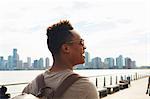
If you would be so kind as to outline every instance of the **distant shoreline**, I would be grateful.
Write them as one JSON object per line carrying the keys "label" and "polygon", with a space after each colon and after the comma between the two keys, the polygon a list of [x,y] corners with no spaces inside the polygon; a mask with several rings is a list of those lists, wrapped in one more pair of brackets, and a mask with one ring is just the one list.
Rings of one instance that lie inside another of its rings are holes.
{"label": "distant shoreline", "polygon": [[[46,70],[48,68],[43,68],[45,69],[0,69],[0,71],[21,71],[30,70],[28,71],[33,70]],[[132,70],[130,69],[98,69],[94,68],[96,69],[87,68],[85,69],[73,69],[76,70],[96,70],[94,69],[99,70]],[[147,68],[133,68],[136,69],[150,69],[149,67]]]}

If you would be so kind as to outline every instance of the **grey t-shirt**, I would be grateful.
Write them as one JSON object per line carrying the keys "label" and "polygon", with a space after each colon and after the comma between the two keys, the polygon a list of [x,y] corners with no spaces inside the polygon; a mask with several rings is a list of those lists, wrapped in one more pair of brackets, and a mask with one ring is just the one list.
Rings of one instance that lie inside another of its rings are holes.
{"label": "grey t-shirt", "polygon": [[[68,89],[63,95],[60,99],[99,99],[99,98],[96,88],[88,79],[89,78],[82,78],[80,79],[71,85]],[[54,90],[62,83],[64,79],[68,77],[70,75],[74,73],[72,70],[66,69],[68,70],[65,70],[57,72],[51,72],[48,70],[47,69],[44,73],[44,78],[46,86],[48,86],[54,89]],[[36,86],[36,82],[34,79],[24,90],[25,93],[29,93],[33,94],[37,91]],[[44,99],[43,97],[42,99]]]}

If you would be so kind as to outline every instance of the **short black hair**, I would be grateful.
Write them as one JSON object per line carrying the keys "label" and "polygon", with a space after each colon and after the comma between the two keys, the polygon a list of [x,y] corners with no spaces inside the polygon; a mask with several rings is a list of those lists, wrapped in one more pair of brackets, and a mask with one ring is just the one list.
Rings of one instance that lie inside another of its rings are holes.
{"label": "short black hair", "polygon": [[58,54],[59,54],[60,49],[63,43],[64,44],[66,42],[70,41],[72,36],[73,36],[71,32],[68,30],[73,30],[73,28],[69,21],[68,20],[64,20],[62,21],[61,21],[57,23],[52,25],[53,26],[48,27],[47,32],[47,42],[48,48],[52,54],[52,56],[54,56]]}

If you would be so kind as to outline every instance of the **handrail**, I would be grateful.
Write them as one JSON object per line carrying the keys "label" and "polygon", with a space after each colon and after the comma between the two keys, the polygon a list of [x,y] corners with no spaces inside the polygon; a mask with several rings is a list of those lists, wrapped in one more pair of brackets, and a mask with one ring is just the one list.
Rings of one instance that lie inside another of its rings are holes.
{"label": "handrail", "polygon": [[24,84],[28,84],[30,82],[26,82],[22,83],[16,83],[6,84],[0,85],[1,86],[6,86],[19,85]]}
{"label": "handrail", "polygon": [[[132,74],[133,75],[140,74],[140,72],[133,72],[129,73],[128,74],[126,73],[114,73],[110,74],[100,75],[88,76],[89,77],[96,77],[105,76],[118,75],[127,75]],[[149,74],[150,76],[150,73]]]}
{"label": "handrail", "polygon": [[[119,75],[128,75],[125,73],[113,73],[115,74],[110,74],[100,75],[88,76],[89,78],[92,77],[97,77],[106,76]],[[132,74],[133,74],[133,73],[132,72]]]}
{"label": "handrail", "polygon": [[[101,77],[103,78],[103,87],[107,85],[106,83],[106,79],[105,77],[107,76],[111,76],[108,78],[110,79],[107,83],[108,83],[109,81],[111,86],[113,81],[114,82],[115,80],[115,84],[117,84],[118,80],[117,76],[123,77],[121,76],[123,75],[124,76],[125,74],[125,79],[127,75],[129,75],[131,78],[130,80],[132,81],[132,79],[133,81],[132,75],[136,75],[136,77],[135,76],[134,79],[134,80],[137,80],[137,79],[145,77],[148,76],[146,74],[139,76],[137,76],[137,73],[136,71],[136,74],[132,73],[131,74],[131,75],[125,73],[117,73],[113,74],[99,75],[88,76],[89,78],[93,78],[94,76],[95,80],[94,81],[97,88],[99,88],[101,85],[98,84],[98,78]],[[4,84],[0,84],[0,87],[5,86],[7,87],[8,86],[20,85],[25,84],[29,84],[29,82],[22,82],[18,83],[12,83]],[[20,93],[22,92],[18,92],[12,93],[12,92],[9,94],[13,94]],[[115,76],[114,80],[115,79],[114,81],[112,79],[113,79],[112,76]],[[138,78],[136,79],[135,78]]]}
{"label": "handrail", "polygon": [[[1,86],[8,86],[17,85],[28,84],[30,82],[24,82],[22,83],[14,83],[4,84],[0,85]],[[104,75],[100,75],[88,76],[89,78],[98,77],[107,76],[116,75],[118,74],[108,74]]]}
{"label": "handrail", "polygon": [[[126,73],[114,73],[116,74],[112,74],[100,75],[89,76],[87,77],[91,78],[95,77],[94,78],[100,77],[104,76],[103,77],[107,76],[111,76],[115,75],[113,76],[118,75],[124,75]],[[30,82],[24,82],[22,83],[14,83],[4,84],[0,85],[1,86],[8,86],[17,85],[28,84]]]}

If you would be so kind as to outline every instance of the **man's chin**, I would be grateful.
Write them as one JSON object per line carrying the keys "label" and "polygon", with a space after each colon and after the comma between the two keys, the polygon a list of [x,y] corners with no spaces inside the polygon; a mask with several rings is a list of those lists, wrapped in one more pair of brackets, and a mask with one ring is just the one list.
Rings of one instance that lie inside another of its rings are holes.
{"label": "man's chin", "polygon": [[84,64],[86,62],[84,61],[83,61],[79,64]]}
{"label": "man's chin", "polygon": [[83,62],[80,62],[74,65],[78,65],[86,63],[84,62],[86,61],[81,61]]}

